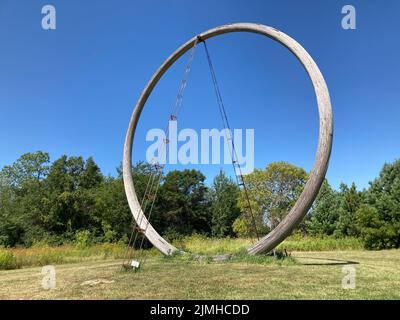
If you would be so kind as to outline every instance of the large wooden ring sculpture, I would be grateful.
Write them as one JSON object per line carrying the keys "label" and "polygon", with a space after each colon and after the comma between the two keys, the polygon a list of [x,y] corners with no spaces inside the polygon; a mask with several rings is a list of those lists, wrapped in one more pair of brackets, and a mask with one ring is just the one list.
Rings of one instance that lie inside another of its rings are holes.
{"label": "large wooden ring sculpture", "polygon": [[313,167],[303,191],[297,201],[288,214],[276,228],[248,249],[248,254],[254,254],[270,251],[286,238],[301,221],[310,208],[317,195],[326,174],[331,151],[333,131],[333,119],[328,89],[324,79],[318,67],[311,57],[303,47],[293,39],[284,33],[274,28],[263,25],[250,23],[238,23],[225,25],[211,29],[192,38],[174,52],[159,68],[154,74],[141,94],[131,117],[127,132],[124,146],[123,175],[125,190],[129,205],[134,218],[139,223],[138,227],[146,230],[145,235],[151,243],[163,253],[168,255],[178,250],[162,237],[158,233],[148,222],[140,206],[135,190],[131,171],[132,165],[132,146],[135,130],[144,106],[151,92],[159,80],[172,64],[194,45],[199,36],[203,40],[227,33],[236,32],[250,32],[260,34],[277,41],[289,49],[303,65],[311,80],[314,88],[317,100],[320,121],[318,146]]}

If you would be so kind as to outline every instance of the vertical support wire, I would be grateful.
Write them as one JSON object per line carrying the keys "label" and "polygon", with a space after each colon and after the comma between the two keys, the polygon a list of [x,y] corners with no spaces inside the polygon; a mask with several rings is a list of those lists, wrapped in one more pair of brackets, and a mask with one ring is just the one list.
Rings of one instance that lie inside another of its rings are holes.
{"label": "vertical support wire", "polygon": [[[126,258],[131,259],[133,255],[128,255],[129,250],[135,250],[135,246],[138,238],[139,231],[135,229],[140,228],[146,211],[148,203],[147,199],[152,192],[154,182],[156,182],[154,194],[151,200],[150,210],[148,215],[146,227],[139,232],[143,234],[141,239],[138,251],[141,252],[146,238],[146,233],[150,224],[150,220],[161,181],[163,173],[163,165],[160,165],[156,162],[154,166],[156,167],[156,173],[150,175],[142,201],[140,206],[138,216],[141,211],[140,222],[138,222],[139,218],[135,221],[127,248],[127,251],[124,257],[123,264],[125,264]],[[168,149],[168,144],[169,142],[167,138],[169,135],[169,120],[175,119],[176,121],[180,109],[182,105],[184,92],[188,81],[198,42],[198,39],[196,38],[188,60],[186,64],[182,80],[181,80],[174,106],[172,107],[172,111],[169,117],[166,129],[166,138],[162,143],[161,153],[157,156],[161,158],[164,151],[167,155]],[[146,259],[140,258],[139,264]],[[137,231],[132,243],[132,241],[135,230]]]}
{"label": "vertical support wire", "polygon": [[234,143],[234,141],[228,119],[226,111],[221,94],[209,51],[207,45],[205,41],[203,41],[204,46],[210,71],[219,108],[220,113],[225,130],[225,137],[226,135],[226,129],[229,133],[229,137],[226,137],[227,140],[231,142],[231,146],[232,150],[229,148],[235,175],[238,186],[242,185],[245,198],[246,203],[247,201],[247,208],[244,210],[249,212],[253,230],[256,236],[257,240],[259,240],[259,234],[257,228],[256,223],[251,205],[250,199],[241,168],[238,161],[238,158]]}

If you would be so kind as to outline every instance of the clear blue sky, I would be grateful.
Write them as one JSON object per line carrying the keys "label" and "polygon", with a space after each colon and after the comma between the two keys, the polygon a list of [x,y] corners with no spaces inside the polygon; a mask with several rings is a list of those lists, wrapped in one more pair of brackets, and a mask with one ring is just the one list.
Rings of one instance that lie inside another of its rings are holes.
{"label": "clear blue sky", "polygon": [[[399,158],[400,142],[400,59],[400,1],[392,1],[190,1],[171,0],[147,1],[11,1],[0,0],[0,168],[15,161],[21,154],[38,150],[48,151],[53,161],[62,154],[92,156],[105,174],[113,174],[121,161],[125,132],[132,110],[141,91],[152,74],[169,54],[193,35],[219,25],[235,22],[255,22],[275,27],[287,33],[303,45],[317,62],[328,84],[334,113],[334,144],[327,178],[336,189],[341,181],[348,183],[355,181],[360,188],[367,187],[369,181],[376,177],[383,164]],[[232,128],[255,128],[255,167],[263,167],[269,162],[283,160],[311,170],[317,142],[318,117],[315,99],[310,81],[299,63],[286,49],[269,39],[249,34],[230,34],[210,40],[209,45]],[[221,127],[203,50],[199,50],[195,59],[179,123],[179,127],[202,128]],[[171,105],[174,101],[183,66],[184,58],[164,76],[150,98],[142,117],[135,142],[135,160],[144,159],[147,144],[144,140],[147,129],[164,126]],[[41,27],[41,7],[46,4],[54,4],[57,11],[57,30],[44,32]],[[357,30],[341,29],[341,7],[346,4],[353,4],[357,11]],[[220,166],[197,166],[211,178]]]}

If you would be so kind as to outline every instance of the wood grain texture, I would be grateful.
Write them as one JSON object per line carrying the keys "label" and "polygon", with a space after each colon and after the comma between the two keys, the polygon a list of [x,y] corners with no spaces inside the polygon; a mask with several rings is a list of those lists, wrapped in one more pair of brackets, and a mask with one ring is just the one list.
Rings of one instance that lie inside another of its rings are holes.
{"label": "wood grain texture", "polygon": [[123,176],[126,195],[133,216],[141,229],[147,229],[145,234],[149,241],[164,254],[168,255],[178,250],[162,237],[158,233],[148,222],[141,208],[136,194],[131,170],[132,164],[133,141],[136,128],[143,108],[154,87],[169,67],[194,45],[198,36],[205,40],[223,34],[235,32],[249,32],[263,35],[280,43],[290,50],[303,65],[311,80],[316,94],[319,114],[319,138],[317,150],[313,167],[303,191],[297,201],[283,221],[272,231],[248,249],[248,254],[254,254],[270,251],[286,238],[301,221],[310,208],[317,195],[326,174],[331,151],[333,134],[333,117],[328,89],[324,79],[317,65],[305,49],[293,39],[284,33],[274,28],[259,24],[249,23],[235,23],[214,28],[195,36],[180,47],[168,57],[153,75],[142,92],[136,104],[128,126],[124,147],[123,162]]}

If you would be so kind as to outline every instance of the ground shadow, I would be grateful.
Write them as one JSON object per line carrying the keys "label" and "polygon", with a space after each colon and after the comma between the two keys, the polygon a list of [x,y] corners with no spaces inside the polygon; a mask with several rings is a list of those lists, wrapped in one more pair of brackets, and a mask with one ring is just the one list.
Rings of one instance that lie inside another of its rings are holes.
{"label": "ground shadow", "polygon": [[355,265],[360,263],[356,261],[342,260],[338,259],[320,258],[302,257],[296,256],[295,259],[305,259],[310,260],[329,261],[327,262],[319,262],[321,263],[316,262],[304,263],[298,261],[298,264],[303,265],[317,266],[322,265],[330,266],[343,265]]}

